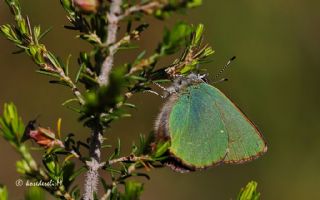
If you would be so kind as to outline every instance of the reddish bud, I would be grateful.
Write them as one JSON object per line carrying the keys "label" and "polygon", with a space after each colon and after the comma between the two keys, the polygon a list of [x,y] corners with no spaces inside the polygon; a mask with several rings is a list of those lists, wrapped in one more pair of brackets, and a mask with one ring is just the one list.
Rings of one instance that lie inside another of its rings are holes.
{"label": "reddish bud", "polygon": [[29,135],[29,137],[33,139],[36,143],[46,148],[51,147],[55,145],[63,146],[62,142],[60,140],[56,139],[55,134],[51,130],[40,127],[38,127],[38,128],[34,130],[30,130]]}
{"label": "reddish bud", "polygon": [[97,10],[99,6],[99,1],[97,0],[73,0],[75,6],[81,10],[82,11],[86,13],[95,13]]}

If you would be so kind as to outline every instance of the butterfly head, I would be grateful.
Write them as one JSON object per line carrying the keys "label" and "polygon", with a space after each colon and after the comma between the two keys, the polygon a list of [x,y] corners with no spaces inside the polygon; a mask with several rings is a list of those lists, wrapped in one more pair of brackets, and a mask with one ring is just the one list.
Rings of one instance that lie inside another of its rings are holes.
{"label": "butterfly head", "polygon": [[197,84],[205,82],[205,74],[201,75],[201,74],[192,73],[186,76],[178,75],[177,74],[174,78],[172,85],[167,88],[166,87],[167,96],[178,93],[182,90],[191,85]]}

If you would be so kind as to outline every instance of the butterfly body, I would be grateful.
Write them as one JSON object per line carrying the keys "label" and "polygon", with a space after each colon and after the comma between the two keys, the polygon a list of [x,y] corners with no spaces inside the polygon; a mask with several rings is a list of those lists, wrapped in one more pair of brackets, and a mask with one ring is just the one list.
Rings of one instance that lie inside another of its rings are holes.
{"label": "butterfly body", "polygon": [[176,171],[178,165],[188,170],[202,169],[220,163],[242,163],[253,159],[266,152],[267,148],[266,144],[261,134],[251,121],[218,89],[206,83],[196,75],[191,75],[191,77],[176,81],[175,85],[171,89],[177,92],[171,92],[167,101],[161,111],[156,122],[156,136],[157,140],[161,140],[170,141],[169,152],[171,156],[171,165],[175,165],[174,168]]}

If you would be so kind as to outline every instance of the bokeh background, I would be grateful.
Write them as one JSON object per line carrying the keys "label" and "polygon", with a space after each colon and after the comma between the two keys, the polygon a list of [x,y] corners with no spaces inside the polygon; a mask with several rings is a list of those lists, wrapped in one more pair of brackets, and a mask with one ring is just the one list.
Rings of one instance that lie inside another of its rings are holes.
{"label": "bokeh background", "polygon": [[[238,104],[263,132],[269,144],[269,150],[266,155],[251,163],[240,165],[223,165],[199,172],[184,174],[178,174],[166,168],[150,171],[151,180],[146,182],[143,200],[213,199],[234,199],[240,188],[252,179],[258,181],[262,199],[320,199],[319,187],[320,183],[320,93],[319,89],[320,83],[320,1],[312,0],[270,0],[266,1],[240,0],[204,0],[204,6],[188,11],[186,15],[176,15],[165,23],[170,27],[174,22],[182,19],[194,24],[202,23],[206,26],[205,41],[213,46],[216,52],[211,63],[205,66],[213,77],[232,55],[238,57],[224,75],[229,81],[216,85]],[[77,122],[77,116],[59,104],[71,96],[68,90],[54,85],[47,84],[48,78],[35,73],[36,67],[25,55],[11,55],[15,49],[11,43],[1,38],[0,43],[0,106],[5,102],[14,101],[26,122],[40,114],[39,122],[44,126],[54,126],[59,117],[63,117],[63,129],[65,133],[74,132],[80,138],[84,138],[89,132]],[[41,24],[43,28],[53,27],[53,31],[49,33],[44,40],[48,48],[65,59],[70,52],[73,56],[73,70],[76,70],[76,58],[80,50],[86,50],[89,46],[74,37],[73,33],[62,28],[62,24],[68,23],[58,1],[28,0],[21,0],[25,14],[28,14],[34,24]],[[130,145],[132,140],[137,140],[139,133],[147,133],[152,129],[155,118],[164,100],[149,94],[135,96],[131,101],[138,105],[138,109],[132,111],[133,117],[115,123],[106,135],[112,143],[118,136],[124,142],[123,146]],[[11,199],[23,199],[24,188],[15,187],[15,182],[19,177],[15,169],[15,162],[19,157],[7,143],[0,138],[0,181],[9,187]],[[152,50],[161,39],[164,23],[153,19],[151,28],[143,34],[143,39],[140,43],[141,47]],[[4,1],[0,1],[0,24],[11,22],[12,20]],[[116,59],[119,64],[133,57],[138,52],[123,52]]]}

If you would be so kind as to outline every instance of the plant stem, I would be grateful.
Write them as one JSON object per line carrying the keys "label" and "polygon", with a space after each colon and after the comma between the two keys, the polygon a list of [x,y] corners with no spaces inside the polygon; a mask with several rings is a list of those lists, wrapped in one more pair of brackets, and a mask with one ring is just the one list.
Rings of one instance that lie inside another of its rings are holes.
{"label": "plant stem", "polygon": [[101,145],[103,141],[102,132],[103,134],[103,128],[99,125],[94,127],[93,126],[93,130],[92,135],[90,141],[90,147],[89,151],[91,160],[86,162],[88,169],[86,176],[84,188],[84,192],[83,199],[86,200],[93,200],[94,198],[94,194],[97,192],[98,188],[97,188],[99,180],[99,170],[104,164],[105,163],[100,163],[101,157]]}
{"label": "plant stem", "polygon": [[125,162],[131,162],[142,161],[146,161],[151,160],[149,156],[141,156],[129,155],[129,156],[117,158],[118,159],[109,160],[108,164],[111,165],[116,164],[114,163]]}
{"label": "plant stem", "polygon": [[59,74],[62,79],[68,83],[71,88],[72,91],[75,96],[78,100],[81,105],[84,105],[85,104],[85,100],[84,100],[82,95],[77,87],[73,82],[69,76],[67,76],[61,68],[57,68]]}
{"label": "plant stem", "polygon": [[118,24],[120,20],[119,16],[121,12],[121,8],[122,0],[112,0],[110,6],[110,11],[107,15],[108,23],[108,28],[107,26],[108,32],[107,39],[105,43],[106,46],[109,46],[109,53],[107,57],[105,59],[102,65],[101,72],[99,76],[99,82],[100,86],[104,86],[108,85],[109,79],[109,75],[113,66],[114,58],[114,56],[117,50],[117,46],[113,45],[116,41],[117,34],[118,30]]}
{"label": "plant stem", "polygon": [[129,8],[125,11],[124,10],[124,14],[119,17],[120,18],[122,19],[134,13],[138,12],[151,13],[155,10],[160,8],[164,6],[163,4],[157,1],[152,1],[150,2],[145,4],[135,5]]}
{"label": "plant stem", "polygon": [[[39,167],[34,159],[30,153],[25,145],[20,145],[17,149],[21,156],[28,164],[31,170],[29,173],[33,174],[33,177],[37,177],[37,181],[42,180],[47,182],[51,180],[50,179],[43,169],[40,168],[42,167]],[[47,191],[56,196],[67,200],[74,200],[68,192],[62,187],[59,186],[56,188],[43,187],[43,189],[47,190]]]}

